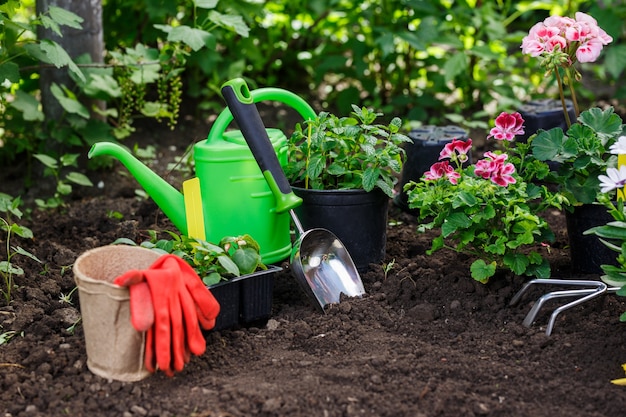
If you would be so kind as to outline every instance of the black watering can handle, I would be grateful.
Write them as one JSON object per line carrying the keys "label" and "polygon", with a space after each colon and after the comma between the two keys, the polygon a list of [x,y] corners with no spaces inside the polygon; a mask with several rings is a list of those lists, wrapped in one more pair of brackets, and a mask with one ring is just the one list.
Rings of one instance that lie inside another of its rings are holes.
{"label": "black watering can handle", "polygon": [[290,210],[301,204],[302,200],[294,194],[283,171],[279,161],[246,83],[243,79],[239,78],[226,82],[222,87],[221,92],[231,112],[255,158],[277,201],[276,211],[280,213]]}

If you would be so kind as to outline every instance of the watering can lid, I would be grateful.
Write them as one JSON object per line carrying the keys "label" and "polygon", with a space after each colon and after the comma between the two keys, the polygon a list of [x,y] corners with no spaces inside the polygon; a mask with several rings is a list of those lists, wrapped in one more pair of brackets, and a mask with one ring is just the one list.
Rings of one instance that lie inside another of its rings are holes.
{"label": "watering can lid", "polygon": [[[222,134],[222,139],[227,142],[241,146],[249,147],[241,131],[239,130],[230,130],[232,131],[227,131]],[[287,137],[283,133],[280,129],[274,128],[267,128],[266,130],[269,137],[271,141],[274,145],[282,139]]]}
{"label": "watering can lid", "polygon": [[[247,143],[240,130],[232,130],[221,133],[220,137],[216,137],[211,141],[200,141],[194,145],[194,159],[198,161],[224,161],[229,160],[236,161],[242,158],[248,159],[252,157]],[[287,145],[287,138],[281,130],[276,128],[267,128],[267,132],[273,147],[277,150]]]}

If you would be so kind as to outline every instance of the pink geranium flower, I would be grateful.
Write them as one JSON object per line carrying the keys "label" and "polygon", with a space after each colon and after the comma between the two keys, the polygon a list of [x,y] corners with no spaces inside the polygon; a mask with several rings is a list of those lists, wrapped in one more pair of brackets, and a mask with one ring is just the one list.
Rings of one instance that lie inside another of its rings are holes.
{"label": "pink geranium flower", "polygon": [[524,120],[519,112],[511,113],[502,112],[495,120],[495,127],[491,129],[490,133],[487,138],[493,137],[498,140],[504,140],[511,141],[518,135],[524,135]]}
{"label": "pink geranium flower", "polygon": [[505,163],[508,157],[508,154],[496,154],[492,152],[485,152],[485,158],[476,162],[474,172],[476,175],[485,179],[489,179],[497,185],[505,187],[509,184],[517,182],[516,180],[512,175],[515,171],[515,166],[511,163]]}
{"label": "pink geranium flower", "polygon": [[[596,62],[604,46],[612,42],[613,38],[600,28],[596,20],[591,16],[581,12],[577,12],[574,19],[568,17],[552,16],[534,25],[523,39],[521,46],[522,52],[533,57],[539,57],[542,61],[542,65],[547,69],[547,73],[554,73],[557,80],[561,102],[566,103],[563,90],[564,83],[558,70],[559,66],[564,69],[566,78],[572,80],[580,80],[581,76],[580,72],[573,67],[577,63]],[[569,81],[568,85],[570,89],[576,117],[580,114],[573,83]],[[568,126],[572,124],[565,104],[563,104],[564,116]]]}
{"label": "pink geranium flower", "polygon": [[527,36],[523,38],[521,47],[523,53],[535,57],[555,51],[562,51],[569,54],[572,61],[568,65],[574,64],[574,57],[580,62],[594,62],[598,57],[603,47],[614,40],[605,31],[600,28],[594,18],[582,12],[577,12],[574,19],[558,16],[552,16],[534,25]]}
{"label": "pink geranium flower", "polygon": [[455,185],[457,184],[460,177],[460,172],[455,171],[454,167],[449,164],[449,161],[441,161],[443,162],[438,162],[432,165],[429,171],[425,172],[424,175],[425,179],[430,180],[434,180],[442,178],[448,178],[449,182]]}
{"label": "pink geranium flower", "polygon": [[454,138],[452,141],[446,144],[440,153],[439,160],[446,159],[452,159],[457,158],[461,162],[465,162],[468,158],[467,154],[471,150],[472,144],[471,138],[465,141]]}

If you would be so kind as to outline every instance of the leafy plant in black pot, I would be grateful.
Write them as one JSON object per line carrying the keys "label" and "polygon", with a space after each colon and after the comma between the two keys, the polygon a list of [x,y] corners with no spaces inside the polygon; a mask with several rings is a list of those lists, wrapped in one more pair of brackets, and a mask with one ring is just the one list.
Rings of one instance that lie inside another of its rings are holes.
{"label": "leafy plant in black pot", "polygon": [[324,228],[333,232],[345,245],[359,270],[364,270],[372,263],[380,263],[385,255],[388,200],[393,196],[393,191],[405,159],[405,152],[401,145],[412,140],[400,132],[402,120],[395,116],[388,124],[376,123],[383,114],[353,105],[353,111],[349,117],[340,117],[328,112],[321,112],[316,118],[297,125],[289,141],[288,162],[285,172],[295,194],[303,199],[303,203],[296,211],[305,228]]}

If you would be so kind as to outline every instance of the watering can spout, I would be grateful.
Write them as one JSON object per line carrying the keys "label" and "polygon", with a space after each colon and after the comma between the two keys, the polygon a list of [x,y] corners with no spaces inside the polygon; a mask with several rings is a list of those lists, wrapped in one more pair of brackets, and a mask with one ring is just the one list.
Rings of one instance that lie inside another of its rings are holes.
{"label": "watering can spout", "polygon": [[129,171],[175,226],[185,235],[187,234],[187,223],[184,196],[177,190],[136,158],[132,154],[122,147],[116,144],[109,142],[100,142],[94,144],[88,153],[88,157],[92,158],[96,156],[105,155],[111,156],[119,160]]}

